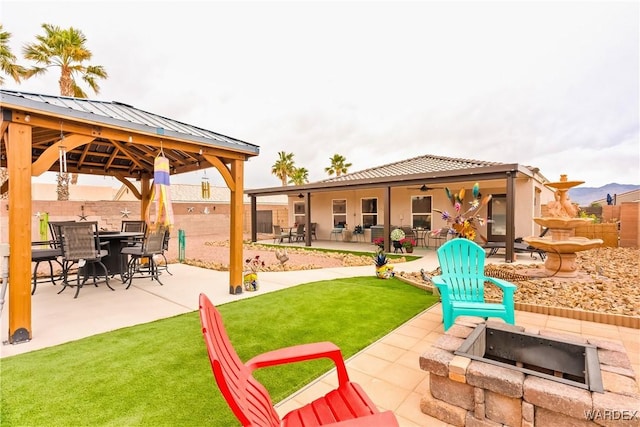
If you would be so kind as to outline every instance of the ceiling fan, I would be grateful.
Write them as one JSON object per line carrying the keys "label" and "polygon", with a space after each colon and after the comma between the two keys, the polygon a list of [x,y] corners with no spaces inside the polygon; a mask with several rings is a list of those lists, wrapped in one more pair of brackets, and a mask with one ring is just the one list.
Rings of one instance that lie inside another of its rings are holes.
{"label": "ceiling fan", "polygon": [[427,192],[434,189],[441,189],[445,187],[434,187],[428,186],[425,184],[424,184],[420,187],[409,187],[409,189],[416,190],[418,190],[422,192]]}

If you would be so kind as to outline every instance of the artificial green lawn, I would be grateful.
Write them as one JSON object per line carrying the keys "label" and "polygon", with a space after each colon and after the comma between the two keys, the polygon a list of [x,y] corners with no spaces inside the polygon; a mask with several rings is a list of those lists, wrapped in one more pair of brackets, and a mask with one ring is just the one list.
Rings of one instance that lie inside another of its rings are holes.
{"label": "artificial green lawn", "polygon": [[[1,426],[199,426],[233,426],[238,424],[218,390],[212,375],[200,329],[198,312],[187,314],[115,331],[21,355],[1,359]],[[436,298],[422,290],[395,279],[381,280],[374,277],[359,277],[311,283],[219,306],[230,338],[242,360],[275,348],[309,342],[332,341],[341,348],[346,359],[436,302]],[[255,375],[269,390],[275,404],[334,366],[328,361],[323,360],[262,369]],[[59,328],[74,328],[72,324],[60,323]]]}

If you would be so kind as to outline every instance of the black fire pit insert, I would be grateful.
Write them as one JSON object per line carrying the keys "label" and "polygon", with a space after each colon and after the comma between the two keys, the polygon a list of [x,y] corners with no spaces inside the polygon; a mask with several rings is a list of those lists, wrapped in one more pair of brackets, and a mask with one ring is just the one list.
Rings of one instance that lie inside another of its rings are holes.
{"label": "black fire pit insert", "polygon": [[592,391],[604,393],[598,356],[596,347],[588,344],[574,343],[513,330],[506,326],[492,325],[480,324],[475,329],[465,340],[455,354],[503,367]]}

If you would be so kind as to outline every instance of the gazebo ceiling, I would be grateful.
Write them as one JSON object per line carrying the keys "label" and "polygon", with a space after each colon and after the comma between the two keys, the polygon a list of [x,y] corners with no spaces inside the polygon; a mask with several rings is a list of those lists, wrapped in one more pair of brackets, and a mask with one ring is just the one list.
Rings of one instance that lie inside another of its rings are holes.
{"label": "gazebo ceiling", "polygon": [[33,176],[48,171],[59,171],[60,165],[58,160],[61,145],[66,151],[67,173],[116,176],[121,180],[125,178],[136,179],[153,176],[154,159],[161,151],[170,162],[171,174],[183,173],[211,167],[219,167],[218,161],[225,165],[232,160],[244,160],[259,154],[259,146],[147,112],[122,103],[26,93],[1,89],[0,105],[2,110],[2,141],[6,143],[6,130],[10,121],[32,125],[32,152]]}

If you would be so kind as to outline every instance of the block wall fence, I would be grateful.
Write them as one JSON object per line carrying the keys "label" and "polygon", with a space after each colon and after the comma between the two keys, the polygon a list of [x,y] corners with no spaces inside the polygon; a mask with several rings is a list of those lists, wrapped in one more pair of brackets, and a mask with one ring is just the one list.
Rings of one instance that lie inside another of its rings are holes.
{"label": "block wall fence", "polygon": [[[605,247],[619,247],[640,248],[640,202],[624,202],[618,205],[608,205],[599,207],[600,212],[596,214],[600,219],[600,223],[595,223],[577,227],[575,230],[575,236],[584,237],[591,239],[596,238],[602,239]],[[546,206],[542,206],[542,215],[546,216]]]}
{"label": "block wall fence", "polygon": [[[40,241],[40,221],[37,212],[48,213],[49,221],[79,220],[84,215],[88,221],[98,221],[99,227],[106,230],[120,230],[122,219],[128,219],[133,220],[140,219],[140,203],[136,201],[32,201],[32,241]],[[228,204],[212,203],[205,203],[173,202],[173,209],[175,222],[174,229],[176,233],[180,229],[185,230],[185,236],[229,235],[230,225],[230,210]],[[258,211],[271,210],[273,224],[286,223],[288,219],[288,207],[280,205],[265,205],[257,206]],[[8,200],[0,200],[0,242],[8,242]],[[251,223],[251,216],[250,205],[246,204],[244,208],[243,219],[245,238],[249,238]],[[128,213],[127,218],[123,212]]]}

